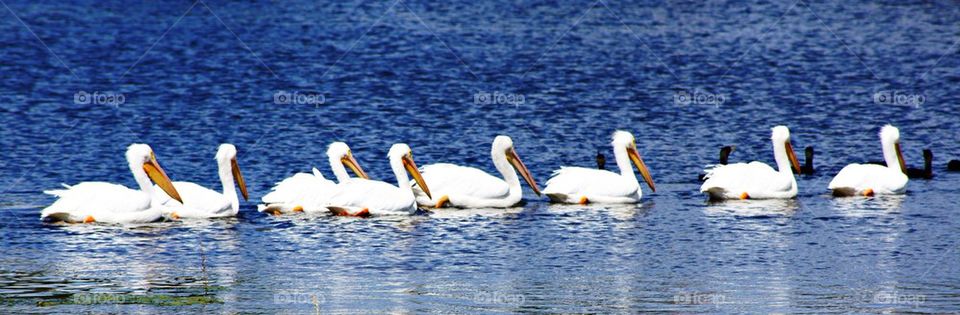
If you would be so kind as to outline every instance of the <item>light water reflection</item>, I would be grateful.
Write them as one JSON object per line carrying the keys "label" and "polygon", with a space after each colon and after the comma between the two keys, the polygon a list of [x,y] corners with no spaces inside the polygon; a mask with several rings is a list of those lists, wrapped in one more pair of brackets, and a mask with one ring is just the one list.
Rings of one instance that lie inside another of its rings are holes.
{"label": "light water reflection", "polygon": [[706,216],[715,216],[730,215],[744,217],[764,217],[768,216],[779,217],[791,217],[800,207],[800,202],[796,199],[763,199],[759,200],[733,200],[721,202],[709,202],[703,209]]}

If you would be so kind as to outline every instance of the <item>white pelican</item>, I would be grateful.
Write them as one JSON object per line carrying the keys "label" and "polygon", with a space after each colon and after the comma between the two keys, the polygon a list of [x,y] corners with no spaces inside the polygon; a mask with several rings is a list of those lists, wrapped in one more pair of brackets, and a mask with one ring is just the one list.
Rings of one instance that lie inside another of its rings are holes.
{"label": "white pelican", "polygon": [[[283,213],[301,212],[306,207],[322,203],[334,189],[337,183],[327,179],[314,167],[311,173],[298,173],[277,183],[268,194],[262,197],[263,205],[258,206],[259,211],[277,215]],[[343,183],[351,179],[345,167],[349,167],[357,176],[366,179],[367,175],[355,160],[349,147],[344,142],[333,142],[328,146],[327,155],[330,166],[338,182]]]}
{"label": "white pelican", "polygon": [[104,182],[83,182],[72,186],[64,185],[66,189],[49,190],[44,192],[58,197],[57,201],[41,211],[41,218],[48,222],[87,223],[97,222],[112,223],[143,223],[156,221],[162,217],[159,201],[155,197],[151,180],[173,199],[182,200],[178,192],[164,171],[159,165],[151,148],[145,144],[130,144],[125,155],[130,169],[140,189],[134,190],[121,185]]}
{"label": "white pelican", "polygon": [[634,137],[631,133],[624,131],[615,131],[612,143],[616,164],[620,170],[620,174],[598,169],[578,167],[562,167],[553,173],[553,177],[548,180],[544,192],[553,202],[586,204],[591,203],[635,203],[640,201],[642,192],[636,176],[630,163],[633,162],[652,191],[655,191],[655,185],[645,164],[637,151]]}
{"label": "white pelican", "polygon": [[180,181],[172,183],[183,198],[182,203],[162,195],[158,196],[163,206],[162,210],[165,214],[174,219],[187,218],[211,218],[235,216],[239,211],[239,200],[234,183],[238,186],[244,200],[248,199],[247,188],[237,162],[237,151],[235,146],[231,144],[221,144],[215,156],[218,167],[218,173],[223,189],[222,193],[212,190],[191,182]]}
{"label": "white pelican", "polygon": [[421,169],[424,179],[430,186],[436,199],[428,198],[419,187],[414,184],[414,191],[419,205],[439,208],[446,204],[454,207],[465,208],[503,208],[515,206],[521,201],[522,193],[517,171],[539,197],[540,190],[529,171],[517,155],[510,137],[501,135],[494,139],[491,149],[491,155],[494,166],[500,173],[502,178],[495,177],[479,169],[451,164],[443,163],[426,165]]}
{"label": "white pelican", "polygon": [[855,195],[872,196],[876,194],[902,194],[908,181],[899,142],[900,135],[898,129],[891,125],[885,125],[879,133],[884,159],[887,166],[870,164],[851,164],[844,167],[833,179],[828,186],[835,196],[851,196]]}
{"label": "white pelican", "polygon": [[412,157],[412,152],[409,146],[403,143],[393,144],[388,153],[389,162],[397,180],[397,187],[381,181],[365,179],[353,179],[336,186],[336,191],[328,204],[330,211],[336,215],[345,216],[360,216],[400,214],[405,215],[414,213],[417,209],[417,205],[412,186],[407,173],[411,175],[428,198],[432,198],[429,187],[427,186]]}
{"label": "white pelican", "polygon": [[777,126],[772,129],[772,140],[774,155],[778,170],[775,170],[763,162],[738,163],[725,165],[716,165],[706,170],[705,181],[701,186],[700,191],[709,195],[711,200],[738,199],[787,199],[795,197],[798,190],[793,171],[799,171],[800,167],[791,143],[789,129],[784,126]]}

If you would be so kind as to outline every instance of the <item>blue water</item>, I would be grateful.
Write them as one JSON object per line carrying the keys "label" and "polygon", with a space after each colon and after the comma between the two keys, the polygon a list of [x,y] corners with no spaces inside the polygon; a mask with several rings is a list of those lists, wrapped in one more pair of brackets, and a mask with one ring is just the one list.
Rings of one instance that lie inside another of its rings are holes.
{"label": "blue water", "polygon": [[[0,274],[0,309],[18,313],[77,312],[430,313],[789,312],[955,312],[960,310],[960,223],[957,218],[960,174],[942,171],[948,159],[960,157],[960,62],[957,27],[960,8],[950,2],[886,1],[865,3],[789,1],[629,3],[574,1],[491,2],[402,0],[377,2],[253,1],[87,2],[4,1],[0,14]],[[316,165],[330,177],[323,152],[330,141],[345,140],[372,178],[390,179],[385,153],[393,142],[410,143],[418,165],[448,161],[492,170],[488,147],[495,134],[507,134],[541,186],[559,165],[592,166],[597,149],[609,154],[609,135],[618,128],[631,131],[659,189],[636,207],[552,206],[525,188],[525,206],[506,210],[445,210],[422,216],[360,220],[313,216],[269,217],[256,212],[255,203],[277,181]],[[196,222],[168,222],[137,226],[55,226],[41,224],[38,211],[54,200],[40,192],[63,183],[98,180],[134,185],[122,155],[127,144],[136,142],[150,143],[170,177],[219,188],[212,157],[219,142],[235,143],[251,195],[237,218]],[[768,130],[777,123],[790,126],[794,147],[816,146],[817,175],[800,177],[796,201],[710,203],[698,192],[697,172],[715,160],[720,145],[737,145],[731,160],[772,162]],[[934,150],[935,180],[912,180],[904,197],[832,199],[825,188],[832,175],[848,163],[881,159],[877,130],[888,122],[900,127],[907,164],[920,167],[922,148]],[[281,92],[318,97],[283,105],[273,99]],[[74,100],[82,93],[123,97],[123,102]]]}

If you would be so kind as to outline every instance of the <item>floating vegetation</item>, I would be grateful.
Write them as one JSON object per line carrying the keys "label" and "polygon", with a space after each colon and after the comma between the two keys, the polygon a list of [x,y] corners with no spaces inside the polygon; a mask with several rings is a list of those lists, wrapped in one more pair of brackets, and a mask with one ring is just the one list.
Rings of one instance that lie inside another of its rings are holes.
{"label": "floating vegetation", "polygon": [[173,295],[152,295],[120,294],[99,293],[95,294],[75,294],[66,299],[38,301],[37,306],[43,307],[47,306],[68,305],[92,305],[115,304],[134,304],[164,306],[180,306],[210,304],[221,304],[224,302],[214,296],[208,295],[177,296]]}

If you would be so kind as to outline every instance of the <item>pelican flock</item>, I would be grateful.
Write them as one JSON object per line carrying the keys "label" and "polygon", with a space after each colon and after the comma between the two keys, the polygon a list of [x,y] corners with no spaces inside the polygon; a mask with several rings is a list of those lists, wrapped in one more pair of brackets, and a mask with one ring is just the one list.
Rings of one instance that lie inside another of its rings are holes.
{"label": "pelican flock", "polygon": [[[542,193],[532,173],[518,155],[513,139],[505,135],[498,135],[491,144],[490,157],[499,177],[478,168],[448,163],[434,163],[418,168],[410,147],[402,143],[393,144],[387,156],[396,184],[370,179],[345,142],[332,142],[326,150],[327,159],[336,181],[329,180],[315,167],[311,173],[297,173],[276,183],[258,206],[260,212],[276,215],[304,212],[359,217],[417,214],[421,208],[505,208],[518,206],[524,202],[521,177],[538,197]],[[41,210],[41,220],[53,223],[146,223],[164,220],[201,219],[237,216],[241,208],[240,195],[246,201],[249,197],[246,182],[240,171],[237,149],[233,144],[221,144],[214,157],[222,190],[216,191],[191,182],[173,182],[157,161],[153,149],[145,144],[131,144],[126,151],[126,160],[138,189],[105,182],[83,182],[44,192],[57,198],[52,204]],[[631,204],[641,202],[643,192],[634,167],[652,192],[656,192],[654,181],[638,150],[635,135],[618,129],[612,136],[611,147],[619,173],[604,169],[605,157],[597,152],[597,167],[562,166],[553,173],[542,192],[553,203],[586,204]],[[813,147],[806,147],[806,165],[801,168],[793,149],[790,132],[786,126],[775,126],[770,131],[775,168],[761,162],[727,164],[727,158],[734,147],[721,147],[720,163],[706,166],[699,191],[713,201],[735,199],[794,199],[798,193],[797,174],[812,174]],[[900,132],[895,126],[882,126],[879,134],[884,164],[852,164],[845,166],[826,187],[834,197],[904,194],[910,176],[932,179],[932,152],[924,149],[925,169],[907,169],[900,149]],[[351,178],[347,168],[357,176]]]}

